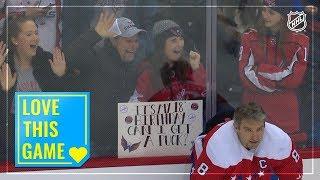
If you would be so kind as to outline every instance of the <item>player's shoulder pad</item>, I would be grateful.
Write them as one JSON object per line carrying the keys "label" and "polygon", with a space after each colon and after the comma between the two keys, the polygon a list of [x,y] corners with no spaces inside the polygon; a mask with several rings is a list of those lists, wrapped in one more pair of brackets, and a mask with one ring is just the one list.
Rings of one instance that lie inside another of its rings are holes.
{"label": "player's shoulder pad", "polygon": [[201,135],[199,136],[198,136],[194,142],[194,149],[196,156],[197,160],[198,159],[203,150],[203,139],[204,139],[206,135]]}
{"label": "player's shoulder pad", "polygon": [[290,156],[292,148],[292,141],[288,134],[278,127],[272,124],[266,122],[265,125],[265,130],[263,139],[258,147],[256,156],[271,159],[277,160],[281,160],[286,158]]}
{"label": "player's shoulder pad", "polygon": [[225,169],[231,166],[237,165],[238,163],[242,161],[243,158],[242,153],[241,146],[239,146],[238,138],[233,125],[233,121],[230,121],[225,124],[215,131],[215,133],[210,136],[206,147],[206,154],[213,164],[217,166]]}

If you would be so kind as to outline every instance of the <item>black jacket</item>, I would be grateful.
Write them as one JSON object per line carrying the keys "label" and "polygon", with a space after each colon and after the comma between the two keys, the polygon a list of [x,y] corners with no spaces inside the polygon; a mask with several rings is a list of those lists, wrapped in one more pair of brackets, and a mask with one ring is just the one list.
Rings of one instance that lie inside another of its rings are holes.
{"label": "black jacket", "polygon": [[125,62],[121,60],[120,56],[109,40],[105,40],[105,45],[101,48],[93,48],[102,39],[95,31],[91,30],[82,35],[69,46],[66,52],[68,58],[72,60],[77,60],[71,62],[72,66],[80,70],[79,82],[80,80],[79,89],[83,91],[87,91],[91,92],[91,150],[93,156],[117,156],[118,122],[117,113],[117,103],[124,102],[128,102],[134,91],[137,77],[136,66],[134,62]]}
{"label": "black jacket", "polygon": [[[66,75],[59,77],[53,73],[50,64],[48,60],[52,58],[52,54],[43,50],[43,49],[39,47],[32,61],[33,74],[40,87],[42,91],[65,91],[69,89],[66,85],[70,85],[72,81],[72,77],[70,73],[66,73]],[[12,158],[10,153],[13,153],[14,137],[14,115],[10,114],[10,112],[16,89],[16,84],[7,92],[3,91],[0,87],[0,160],[3,160],[5,157],[5,151],[6,129],[6,125],[8,125],[9,151],[9,158]],[[15,72],[15,68],[12,50],[8,57],[8,62],[13,74]]]}

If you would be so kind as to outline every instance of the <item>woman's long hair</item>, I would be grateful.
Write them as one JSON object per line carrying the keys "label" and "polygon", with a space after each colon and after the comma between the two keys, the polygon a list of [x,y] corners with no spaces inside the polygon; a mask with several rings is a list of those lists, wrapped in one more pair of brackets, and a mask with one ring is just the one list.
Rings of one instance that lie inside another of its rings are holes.
{"label": "woman's long hair", "polygon": [[[285,49],[284,45],[287,38],[288,28],[286,27],[286,23],[283,16],[280,22],[280,26],[279,30],[277,34],[278,35],[278,39],[276,44],[281,53],[281,58],[283,59],[287,59],[285,53]],[[272,34],[269,28],[265,27],[265,25],[262,17],[260,16],[255,26],[256,31],[257,29],[259,41],[259,45],[262,49],[266,50],[266,42],[265,37]],[[261,13],[261,10],[260,11]]]}
{"label": "woman's long hair", "polygon": [[13,44],[11,40],[13,37],[17,37],[18,35],[21,31],[21,25],[24,23],[28,21],[32,21],[35,22],[33,18],[28,16],[20,15],[12,17],[11,17],[8,22],[8,32],[7,37],[8,35],[8,40],[7,44],[10,51],[12,52],[16,50],[14,45]]}
{"label": "woman's long hair", "polygon": [[171,85],[171,78],[174,74],[178,81],[185,82],[187,81],[188,71],[191,67],[187,60],[182,56],[176,61],[173,62],[173,65],[170,65],[167,58],[164,53],[164,47],[166,39],[156,39],[155,42],[155,48],[156,52],[151,56],[150,61],[153,70],[152,71],[152,78],[154,83],[154,87],[159,88],[163,87],[162,86],[166,87]]}
{"label": "woman's long hair", "polygon": [[28,21],[32,21],[35,22],[35,21],[32,17],[21,15],[17,15],[15,16],[11,16],[5,21],[8,21],[8,23],[5,23],[3,28],[3,32],[1,35],[1,41],[6,42],[7,49],[9,49],[9,51],[7,59],[7,63],[11,66],[11,70],[14,72],[15,71],[13,58],[15,53],[16,53],[16,48],[14,44],[12,43],[12,39],[13,37],[17,37],[21,31],[21,25],[26,22]]}

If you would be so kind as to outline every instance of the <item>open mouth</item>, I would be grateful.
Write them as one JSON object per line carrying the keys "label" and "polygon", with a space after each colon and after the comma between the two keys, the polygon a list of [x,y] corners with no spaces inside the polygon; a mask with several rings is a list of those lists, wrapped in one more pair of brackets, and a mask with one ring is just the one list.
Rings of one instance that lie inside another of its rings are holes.
{"label": "open mouth", "polygon": [[136,52],[133,50],[126,50],[126,53],[134,54]]}
{"label": "open mouth", "polygon": [[37,47],[37,45],[31,45],[29,46],[33,49],[36,49]]}
{"label": "open mouth", "polygon": [[173,50],[173,53],[177,55],[180,55],[182,51],[183,50]]}

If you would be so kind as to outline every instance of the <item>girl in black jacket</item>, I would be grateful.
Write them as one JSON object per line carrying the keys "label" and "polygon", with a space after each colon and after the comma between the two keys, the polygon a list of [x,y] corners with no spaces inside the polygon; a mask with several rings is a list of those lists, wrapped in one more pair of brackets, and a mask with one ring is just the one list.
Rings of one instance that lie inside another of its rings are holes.
{"label": "girl in black jacket", "polygon": [[[32,18],[25,16],[18,16],[9,21],[8,45],[9,53],[6,50],[6,44],[0,41],[0,116],[0,152],[5,152],[5,146],[6,132],[5,134],[6,125],[8,126],[9,148],[9,155],[13,152],[11,147],[13,147],[14,129],[14,92],[21,91],[59,91],[64,90],[64,86],[67,81],[66,70],[66,63],[64,55],[60,49],[56,47],[53,51],[53,54],[46,52],[40,47],[38,46],[39,42],[39,37],[36,23]],[[0,153],[0,159],[4,159],[4,153]],[[8,61],[5,60],[7,55],[8,53]]]}

